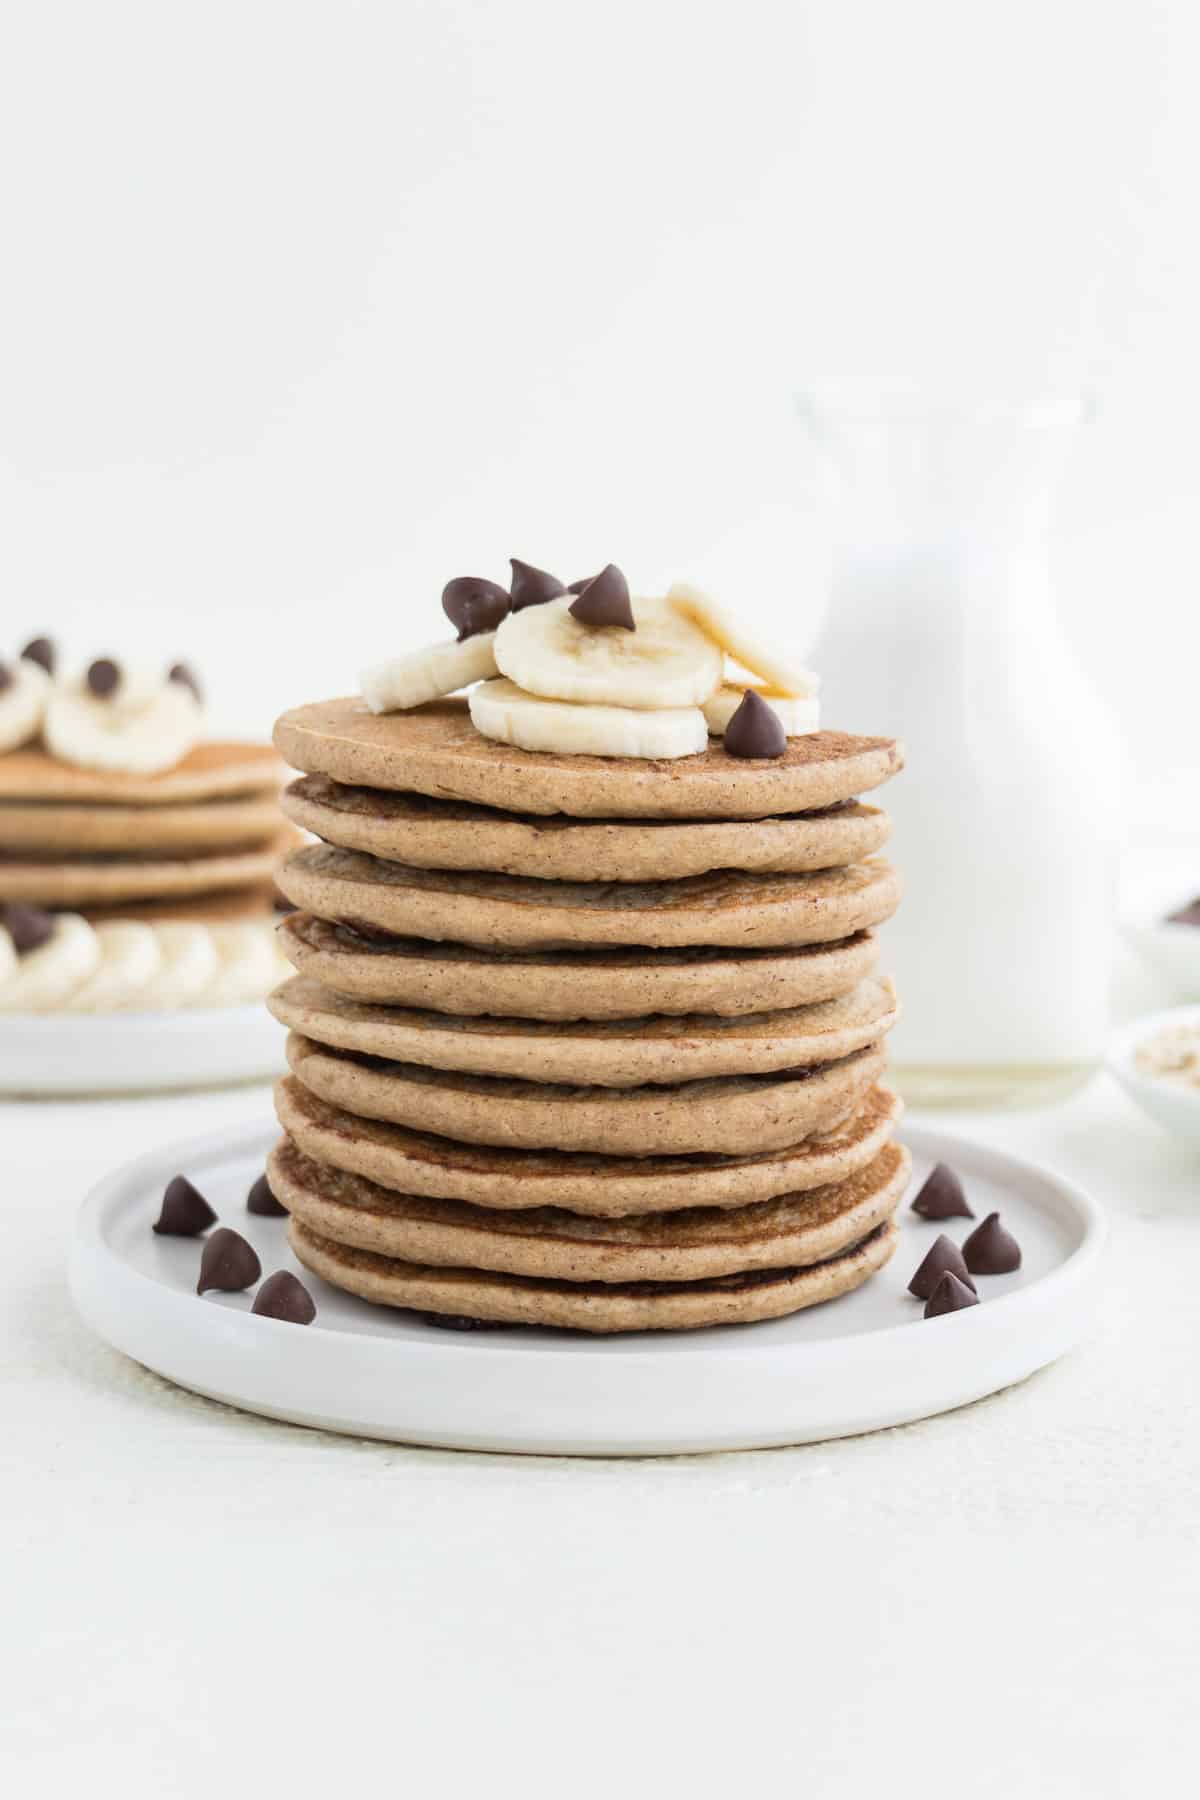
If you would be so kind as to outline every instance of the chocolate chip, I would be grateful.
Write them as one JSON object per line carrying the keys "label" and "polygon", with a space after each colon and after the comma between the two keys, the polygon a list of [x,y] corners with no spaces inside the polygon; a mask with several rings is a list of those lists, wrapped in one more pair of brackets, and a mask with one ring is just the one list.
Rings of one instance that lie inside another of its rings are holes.
{"label": "chocolate chip", "polygon": [[926,1220],[941,1220],[958,1217],[975,1218],[974,1214],[967,1202],[961,1180],[947,1164],[939,1162],[933,1169],[912,1203],[912,1210]]}
{"label": "chocolate chip", "polygon": [[47,943],[55,931],[55,920],[53,914],[40,908],[21,903],[10,903],[0,908],[0,921],[8,931],[18,957],[27,954]]}
{"label": "chocolate chip", "polygon": [[617,627],[632,631],[636,629],[627,581],[618,567],[611,563],[581,589],[568,611],[582,624],[594,628]]}
{"label": "chocolate chip", "polygon": [[93,660],[88,669],[86,676],[86,684],[91,693],[98,698],[109,698],[115,693],[120,683],[121,675],[120,667],[114,660],[107,658]]}
{"label": "chocolate chip", "polygon": [[755,689],[747,688],[741,701],[725,728],[724,747],[728,754],[741,759],[762,759],[783,757],[787,748],[787,736],[781,720]]}
{"label": "chocolate chip", "polygon": [[999,1222],[999,1212],[991,1212],[964,1241],[962,1252],[967,1268],[975,1275],[995,1275],[1013,1272],[1021,1266],[1021,1250],[1015,1239]]}
{"label": "chocolate chip", "polygon": [[316,1307],[308,1291],[300,1281],[288,1271],[280,1270],[269,1276],[258,1290],[251,1308],[253,1314],[277,1319],[301,1325],[310,1324],[316,1315]]}
{"label": "chocolate chip", "polygon": [[424,1323],[439,1329],[464,1332],[480,1330],[484,1331],[504,1328],[502,1322],[472,1318],[467,1316],[424,1312],[417,1312],[414,1316]]}
{"label": "chocolate chip", "polygon": [[0,659],[0,694],[6,692],[14,683],[15,677],[8,664]]}
{"label": "chocolate chip", "polygon": [[21,652],[22,659],[30,661],[41,667],[48,675],[53,676],[55,670],[57,658],[55,646],[51,639],[43,636],[31,640]]}
{"label": "chocolate chip", "polygon": [[271,1189],[265,1172],[254,1182],[247,1195],[246,1205],[249,1212],[256,1215],[270,1217],[280,1217],[287,1216],[287,1209],[278,1202]]}
{"label": "chocolate chip", "polygon": [[1167,916],[1166,922],[1195,926],[1200,926],[1200,897],[1197,898],[1175,912]]}
{"label": "chocolate chip", "polygon": [[203,692],[197,677],[188,665],[182,662],[178,662],[171,667],[168,673],[168,681],[181,685],[190,690],[197,702],[203,704]]}
{"label": "chocolate chip", "polygon": [[509,558],[512,574],[510,586],[512,612],[516,613],[529,606],[543,604],[565,595],[568,590],[560,580],[547,572],[514,558]]}
{"label": "chocolate chip", "polygon": [[209,1290],[238,1291],[252,1286],[261,1276],[261,1263],[252,1246],[238,1232],[222,1226],[205,1241],[196,1291],[199,1295]]}
{"label": "chocolate chip", "polygon": [[477,577],[459,577],[448,582],[442,592],[442,609],[458,631],[458,641],[496,629],[510,610],[510,598],[507,592],[496,583]]}
{"label": "chocolate chip", "polygon": [[216,1222],[218,1216],[193,1183],[182,1175],[176,1175],[167,1185],[163,1194],[159,1218],[152,1228],[156,1234],[189,1237],[199,1236]]}
{"label": "chocolate chip", "polygon": [[947,1270],[941,1277],[928,1299],[923,1317],[932,1318],[978,1304],[980,1299],[974,1289],[961,1280],[953,1271]]}
{"label": "chocolate chip", "polygon": [[581,578],[569,584],[566,591],[574,595],[580,595],[597,577],[594,575],[586,578]]}
{"label": "chocolate chip", "polygon": [[952,1273],[968,1287],[974,1286],[962,1253],[957,1245],[946,1234],[939,1234],[909,1282],[909,1292],[918,1298],[928,1300],[946,1271]]}

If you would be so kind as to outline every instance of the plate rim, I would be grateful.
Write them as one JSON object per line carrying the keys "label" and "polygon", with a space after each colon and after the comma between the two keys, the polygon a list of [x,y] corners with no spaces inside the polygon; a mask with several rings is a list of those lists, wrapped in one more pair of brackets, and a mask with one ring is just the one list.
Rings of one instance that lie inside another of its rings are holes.
{"label": "plate rim", "polygon": [[[1009,1170],[1050,1185],[1074,1213],[1081,1239],[1055,1267],[1032,1283],[993,1297],[986,1303],[990,1318],[1017,1321],[1022,1311],[1039,1309],[1060,1290],[1078,1286],[1102,1262],[1110,1234],[1105,1210],[1080,1185],[1056,1169],[1009,1150],[907,1120],[897,1134],[921,1155],[939,1160],[983,1161],[985,1175]],[[195,1296],[173,1288],[124,1261],[105,1239],[101,1223],[104,1210],[128,1185],[156,1174],[165,1159],[179,1163],[262,1155],[278,1140],[278,1127],[254,1121],[232,1131],[206,1133],[158,1145],[119,1165],[93,1184],[78,1207],[71,1247],[72,1269],[79,1252],[104,1257],[134,1288],[159,1294],[184,1317],[194,1316]],[[489,1337],[486,1346],[457,1340],[451,1333],[430,1344],[377,1332],[351,1333],[320,1325],[319,1319],[305,1329],[306,1339],[379,1346],[385,1354],[430,1354],[510,1356],[524,1364],[531,1357],[560,1364],[597,1356],[592,1339],[568,1336],[516,1346]],[[851,1353],[850,1346],[889,1347],[917,1321],[914,1317],[894,1325],[788,1345],[764,1339],[714,1344],[709,1332],[670,1332],[673,1353],[712,1354],[747,1359],[784,1354],[812,1360]],[[625,1360],[659,1360],[658,1334],[619,1333],[603,1339],[604,1355]],[[284,1322],[221,1308],[222,1329],[252,1344],[265,1325],[274,1332],[291,1330]],[[944,1320],[942,1330],[970,1330],[973,1308]]]}

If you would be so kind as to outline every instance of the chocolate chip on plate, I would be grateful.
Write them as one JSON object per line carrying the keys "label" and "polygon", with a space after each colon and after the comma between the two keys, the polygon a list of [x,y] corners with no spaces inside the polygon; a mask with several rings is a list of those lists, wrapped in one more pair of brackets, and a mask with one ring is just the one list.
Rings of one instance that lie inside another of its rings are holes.
{"label": "chocolate chip on plate", "polygon": [[218,1215],[191,1181],[178,1174],[168,1182],[163,1194],[159,1218],[152,1228],[156,1234],[189,1237],[197,1236],[208,1230],[217,1220]]}
{"label": "chocolate chip on plate", "polygon": [[203,698],[202,688],[197,677],[188,664],[181,662],[176,662],[170,669],[168,673],[168,682],[179,684],[190,690],[197,702],[202,704]]}
{"label": "chocolate chip on plate", "polygon": [[993,1275],[1011,1273],[1021,1266],[1022,1255],[1018,1243],[1000,1223],[998,1212],[991,1212],[965,1240],[962,1247],[962,1253],[967,1267],[974,1275]]}
{"label": "chocolate chip on plate", "polygon": [[581,578],[568,584],[567,591],[574,595],[579,595],[596,579],[595,575],[584,578]]}
{"label": "chocolate chip on plate", "polygon": [[741,701],[726,726],[723,740],[726,753],[741,759],[773,759],[783,756],[787,749],[787,737],[782,721],[754,688],[747,688]]}
{"label": "chocolate chip on plate", "polygon": [[569,608],[570,614],[582,624],[593,628],[616,627],[632,631],[636,629],[627,580],[616,564],[610,564],[583,587]]}
{"label": "chocolate chip on plate", "polygon": [[928,1299],[923,1317],[931,1318],[979,1304],[979,1298],[976,1292],[964,1282],[951,1270],[947,1270],[941,1277]]}
{"label": "chocolate chip on plate", "polygon": [[52,640],[44,636],[40,636],[31,640],[21,651],[21,659],[33,662],[42,668],[48,675],[53,676],[57,660],[56,648]]}
{"label": "chocolate chip on plate", "polygon": [[91,663],[86,674],[86,684],[90,692],[97,698],[109,698],[114,695],[121,682],[121,670],[117,662],[109,658],[98,658]]}
{"label": "chocolate chip on plate", "polygon": [[510,610],[510,596],[501,586],[484,578],[465,576],[452,579],[443,589],[441,603],[444,612],[456,629],[459,642],[478,634],[495,630]]}
{"label": "chocolate chip on plate", "polygon": [[238,1232],[222,1226],[205,1241],[196,1291],[200,1295],[209,1290],[236,1291],[251,1287],[261,1276],[261,1263],[253,1247]]}
{"label": "chocolate chip on plate", "polygon": [[975,1216],[967,1201],[961,1180],[947,1164],[939,1162],[931,1172],[913,1202],[911,1210],[926,1220],[941,1220],[958,1217],[971,1218]]}
{"label": "chocolate chip on plate", "polygon": [[39,948],[53,936],[55,928],[54,914],[41,908],[17,901],[0,906],[0,924],[9,932],[17,956],[23,956]]}
{"label": "chocolate chip on plate", "polygon": [[961,1250],[947,1235],[939,1234],[909,1282],[909,1292],[919,1299],[928,1300],[945,1272],[951,1272],[966,1285],[973,1288],[973,1283]]}
{"label": "chocolate chip on plate", "polygon": [[316,1307],[308,1291],[300,1281],[288,1271],[280,1270],[268,1277],[258,1290],[251,1308],[253,1314],[302,1325],[310,1324],[316,1315]]}
{"label": "chocolate chip on plate", "polygon": [[270,1217],[280,1217],[287,1216],[287,1210],[275,1197],[269,1185],[268,1178],[264,1172],[252,1185],[247,1196],[246,1205],[249,1212],[256,1215]]}
{"label": "chocolate chip on plate", "polygon": [[514,558],[509,558],[512,572],[510,587],[512,613],[516,613],[529,606],[542,604],[565,595],[568,591],[565,585],[556,577],[543,570]]}

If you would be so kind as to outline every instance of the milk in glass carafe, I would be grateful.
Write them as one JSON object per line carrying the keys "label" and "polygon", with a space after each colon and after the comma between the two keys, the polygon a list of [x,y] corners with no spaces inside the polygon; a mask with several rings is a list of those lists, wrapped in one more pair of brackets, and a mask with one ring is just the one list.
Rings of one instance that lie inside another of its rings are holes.
{"label": "milk in glass carafe", "polygon": [[895,1085],[917,1104],[1012,1104],[1053,1098],[1083,1083],[1100,1059],[1108,1026],[1121,763],[1115,734],[1060,630],[1048,576],[1047,525],[1050,497],[1079,413],[1061,404],[1014,414],[937,408],[908,396],[868,401],[807,395],[801,405],[808,447],[834,485],[834,547],[827,623],[813,653],[830,721],[848,730],[894,735],[904,741],[907,768],[886,792],[895,832],[889,851],[905,879],[905,904],[883,931],[884,965],[895,974],[904,1011],[891,1044]]}

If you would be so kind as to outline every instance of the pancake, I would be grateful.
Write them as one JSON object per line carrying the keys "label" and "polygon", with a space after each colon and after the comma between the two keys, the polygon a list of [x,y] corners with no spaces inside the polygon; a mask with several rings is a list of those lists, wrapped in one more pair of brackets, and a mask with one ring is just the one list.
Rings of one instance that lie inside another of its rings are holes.
{"label": "pancake", "polygon": [[912,1160],[901,1146],[891,1143],[865,1168],[846,1180],[740,1209],[692,1209],[608,1220],[582,1217],[554,1206],[503,1213],[462,1203],[399,1194],[308,1158],[285,1138],[269,1158],[267,1171],[272,1193],[304,1227],[323,1239],[413,1263],[495,1271],[555,1280],[607,1283],[704,1280],[754,1269],[808,1267],[858,1243],[896,1212],[908,1183]]}
{"label": "pancake", "polygon": [[136,901],[100,906],[85,906],[80,909],[91,924],[110,920],[131,920],[152,923],[191,922],[211,924],[282,917],[276,904],[278,896],[273,880],[244,887],[177,898]]}
{"label": "pancake", "polygon": [[789,875],[745,874],[726,870],[659,883],[558,882],[495,874],[422,870],[319,844],[297,850],[277,875],[282,892],[295,904],[322,917],[399,935],[511,948],[592,945],[777,947],[842,939],[889,918],[899,902],[900,886],[894,870],[882,858],[840,869]]}
{"label": "pancake", "polygon": [[900,1235],[893,1220],[880,1225],[862,1242],[816,1265],[798,1269],[752,1270],[700,1282],[572,1283],[490,1272],[416,1264],[337,1244],[321,1237],[294,1218],[287,1229],[291,1246],[300,1263],[330,1284],[376,1304],[462,1318],[603,1333],[696,1328],[777,1318],[850,1292],[888,1262]]}
{"label": "pancake", "polygon": [[76,907],[200,894],[242,885],[259,884],[270,878],[285,850],[295,841],[291,832],[258,849],[170,857],[140,856],[34,861],[0,856],[0,900],[28,902],[53,908]]}
{"label": "pancake", "polygon": [[434,943],[418,938],[372,937],[298,911],[280,925],[280,946],[296,968],[328,989],[364,1001],[414,1006],[446,1013],[571,1020],[625,1018],[653,1013],[676,1014],[701,1010],[725,1016],[771,1011],[822,1001],[850,991],[874,971],[878,958],[878,940],[868,930],[836,942],[783,949],[633,948],[628,950],[580,947],[573,951],[484,951],[467,945]]}
{"label": "pancake", "polygon": [[521,814],[555,814],[604,819],[760,819],[815,810],[848,800],[881,784],[902,767],[902,751],[894,740],[823,731],[789,739],[786,753],[776,760],[750,761],[730,757],[718,741],[696,756],[665,761],[527,752],[483,737],[471,723],[465,699],[440,700],[405,713],[375,716],[359,697],[310,704],[285,713],[275,725],[275,745],[293,767],[346,785],[420,793],[440,800],[463,801]]}
{"label": "pancake", "polygon": [[557,1085],[444,1072],[332,1050],[292,1032],[286,1044],[290,1066],[306,1087],[335,1106],[360,1117],[381,1119],[468,1143],[595,1152],[607,1155],[749,1154],[788,1146],[843,1119],[881,1074],[886,1058],[874,1045],[836,1062],[772,1075],[695,1080],[672,1086],[621,1088]]}
{"label": "pancake", "polygon": [[450,1071],[539,1082],[628,1087],[650,1084],[673,1084],[717,1076],[756,1075],[835,1061],[880,1040],[897,1020],[897,1002],[891,981],[870,977],[849,995],[801,1008],[728,1020],[712,1015],[651,1016],[620,1021],[574,1023],[470,1017],[360,1003],[332,993],[298,975],[279,987],[267,1002],[274,1016],[291,1030],[321,1044],[373,1057]]}
{"label": "pancake", "polygon": [[553,1206],[602,1219],[692,1208],[742,1207],[841,1180],[856,1173],[879,1154],[903,1112],[899,1098],[882,1087],[870,1087],[845,1120],[788,1148],[738,1157],[688,1155],[634,1158],[549,1151],[526,1151],[462,1144],[390,1123],[355,1117],[315,1095],[292,1075],[276,1084],[275,1106],[280,1125],[304,1153],[316,1161],[366,1177],[375,1184],[410,1195],[458,1199],[497,1210]]}
{"label": "pancake", "polygon": [[21,800],[78,804],[103,803],[130,806],[178,805],[231,796],[276,793],[282,784],[286,772],[278,754],[267,744],[213,741],[198,745],[172,769],[151,775],[85,769],[54,758],[41,748],[25,748],[0,756],[0,801]]}
{"label": "pancake", "polygon": [[321,776],[307,776],[292,784],[283,794],[282,807],[293,822],[330,844],[423,868],[494,872],[556,880],[640,881],[679,878],[723,868],[758,872],[798,872],[856,863],[878,851],[890,835],[887,816],[877,808],[851,803],[810,814],[752,822],[573,820],[557,817],[523,817],[486,807],[431,799],[424,795],[345,786]]}
{"label": "pancake", "polygon": [[281,811],[273,795],[243,798],[220,798],[180,805],[134,806],[103,804],[0,802],[0,851],[34,851],[69,856],[98,852],[136,853],[215,850],[262,844],[279,836]]}

